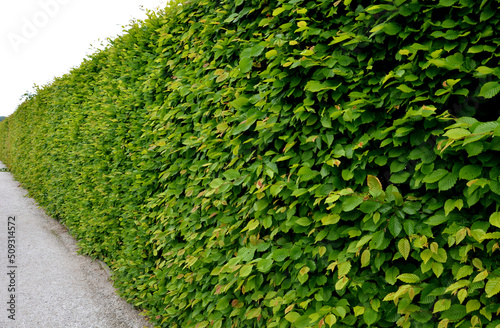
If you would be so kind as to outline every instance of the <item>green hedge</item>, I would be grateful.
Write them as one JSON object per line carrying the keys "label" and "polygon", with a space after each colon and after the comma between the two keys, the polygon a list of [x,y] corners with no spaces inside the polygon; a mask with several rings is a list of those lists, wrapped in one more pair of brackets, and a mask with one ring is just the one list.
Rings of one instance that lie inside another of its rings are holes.
{"label": "green hedge", "polygon": [[171,5],[143,22],[135,22],[126,33],[66,75],[41,88],[0,125],[0,158],[47,211],[64,222],[79,240],[82,252],[104,259],[115,272],[115,282],[123,296],[140,308],[160,327],[463,327],[498,327],[500,273],[498,253],[500,234],[500,133],[499,2],[491,0],[389,1],[324,0],[256,1],[193,0]]}

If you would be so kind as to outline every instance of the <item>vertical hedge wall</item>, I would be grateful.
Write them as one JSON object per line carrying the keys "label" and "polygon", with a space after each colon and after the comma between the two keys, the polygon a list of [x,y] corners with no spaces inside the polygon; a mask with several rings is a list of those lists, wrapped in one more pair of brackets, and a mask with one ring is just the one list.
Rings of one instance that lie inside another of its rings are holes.
{"label": "vertical hedge wall", "polygon": [[171,4],[145,21],[131,25],[129,31],[64,76],[41,88],[0,125],[0,158],[47,211],[65,223],[79,240],[82,252],[104,259],[115,272],[115,283],[124,297],[145,311],[157,327],[489,327],[498,327],[500,276],[498,252],[500,235],[500,135],[499,1],[489,0],[392,1],[330,0],[228,1],[195,0]]}

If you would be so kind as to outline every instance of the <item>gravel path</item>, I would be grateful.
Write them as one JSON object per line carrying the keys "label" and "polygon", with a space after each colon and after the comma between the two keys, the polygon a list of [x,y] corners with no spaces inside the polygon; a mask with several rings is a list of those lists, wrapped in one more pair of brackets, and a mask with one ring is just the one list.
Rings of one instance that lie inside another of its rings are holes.
{"label": "gravel path", "polygon": [[[101,262],[93,261],[88,257],[76,254],[77,247],[75,241],[68,233],[64,226],[46,215],[31,198],[26,197],[26,192],[9,172],[0,172],[0,324],[0,328],[80,328],[136,328],[151,327],[133,306],[117,296],[110,279],[109,269]],[[15,254],[10,249],[11,255],[15,255],[13,263],[9,263],[8,238],[15,239]],[[5,166],[0,162],[1,171]],[[9,226],[12,232],[9,237]],[[15,320],[8,318],[13,315]],[[15,221],[8,216],[15,217]]]}

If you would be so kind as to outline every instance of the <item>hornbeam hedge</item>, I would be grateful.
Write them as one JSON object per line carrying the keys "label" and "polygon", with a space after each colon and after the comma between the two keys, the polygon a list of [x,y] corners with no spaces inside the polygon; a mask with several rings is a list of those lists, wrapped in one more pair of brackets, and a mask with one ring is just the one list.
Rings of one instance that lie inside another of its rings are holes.
{"label": "hornbeam hedge", "polygon": [[133,22],[126,33],[84,61],[78,68],[42,87],[0,125],[0,156],[16,177],[51,215],[60,219],[78,239],[83,253],[104,259],[115,273],[115,284],[123,296],[146,313],[158,327],[200,328],[265,327],[500,327],[500,287],[499,247],[500,234],[500,71],[499,64],[500,25],[499,0],[382,1],[354,0],[195,0],[171,4],[142,22]]}

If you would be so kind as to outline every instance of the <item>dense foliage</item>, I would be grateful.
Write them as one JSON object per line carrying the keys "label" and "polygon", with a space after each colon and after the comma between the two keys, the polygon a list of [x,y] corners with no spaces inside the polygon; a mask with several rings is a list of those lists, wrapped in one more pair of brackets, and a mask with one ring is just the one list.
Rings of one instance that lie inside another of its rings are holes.
{"label": "dense foliage", "polygon": [[146,310],[151,320],[161,327],[464,327],[498,327],[500,272],[498,256],[500,233],[500,135],[498,46],[500,42],[499,1],[489,0],[391,1],[335,0],[195,0],[172,6],[130,27],[129,31],[64,76],[41,88],[0,125],[0,157],[47,211],[64,222],[79,240],[83,252],[104,259],[115,272],[116,286],[129,301]]}

